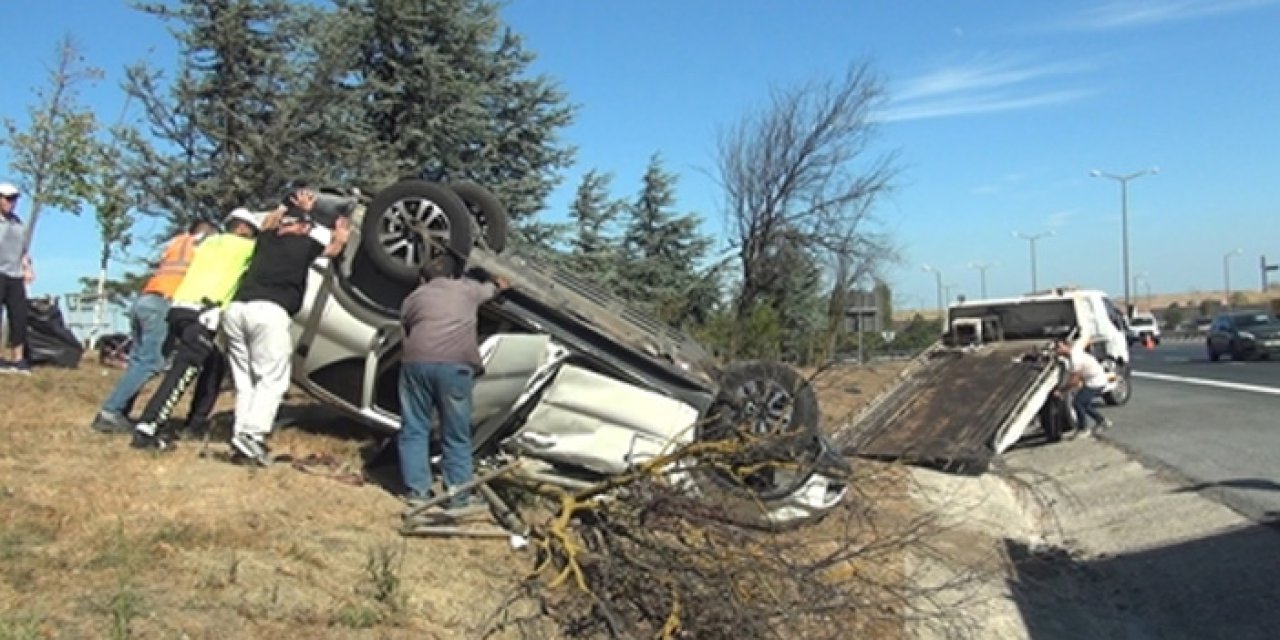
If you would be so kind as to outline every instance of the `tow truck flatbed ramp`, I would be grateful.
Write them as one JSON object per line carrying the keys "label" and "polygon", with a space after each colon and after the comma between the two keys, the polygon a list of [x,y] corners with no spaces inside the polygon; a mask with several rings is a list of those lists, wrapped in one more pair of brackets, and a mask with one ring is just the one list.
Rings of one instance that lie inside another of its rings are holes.
{"label": "tow truck flatbed ramp", "polygon": [[951,472],[977,475],[985,472],[996,452],[996,442],[1013,423],[1027,420],[1026,411],[1037,409],[1048,389],[1054,369],[1039,359],[1022,357],[1037,346],[1023,342],[990,344],[973,350],[934,347],[919,356],[902,373],[898,382],[869,404],[837,438],[844,454],[935,467]]}

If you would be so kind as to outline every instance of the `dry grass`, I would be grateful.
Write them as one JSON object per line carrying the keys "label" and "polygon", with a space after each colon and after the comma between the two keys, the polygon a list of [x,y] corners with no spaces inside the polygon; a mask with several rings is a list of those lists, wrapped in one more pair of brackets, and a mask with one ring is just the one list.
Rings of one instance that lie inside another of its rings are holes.
{"label": "dry grass", "polygon": [[[30,377],[2,377],[7,405],[0,433],[0,638],[296,637],[468,638],[528,563],[500,541],[405,540],[396,533],[401,503],[378,485],[352,486],[280,464],[257,470],[198,456],[199,443],[183,443],[171,454],[148,454],[129,449],[126,437],[93,433],[87,425],[118,374],[87,360],[78,371],[39,369]],[[322,429],[284,429],[276,435],[273,451],[300,457],[313,453],[333,454],[359,469],[362,440],[338,435],[313,413],[303,412],[298,423]],[[214,442],[209,449],[225,450],[225,445]]]}
{"label": "dry grass", "polygon": [[[185,442],[172,454],[141,453],[128,447],[126,437],[95,434],[87,424],[119,374],[87,359],[79,370],[37,369],[31,377],[0,377],[7,406],[0,422],[0,638],[279,638],[464,638],[482,635],[534,565],[528,551],[511,551],[503,540],[404,539],[397,534],[401,502],[377,484],[354,486],[278,464],[266,469],[246,468],[198,455],[199,443]],[[273,451],[301,458],[313,453],[334,456],[358,470],[371,441],[343,432],[344,425],[299,396],[290,400],[302,427],[281,429],[273,440]],[[862,371],[821,378],[818,386],[832,411],[852,411],[858,403],[845,396],[870,397],[883,372]],[[527,622],[489,637],[558,637],[552,621],[532,611],[506,613]],[[833,545],[842,515],[811,531],[815,554]],[[898,576],[895,561],[883,555],[873,565],[854,569],[883,582]],[[871,621],[877,637],[891,635],[885,615]],[[230,394],[224,394],[218,412],[229,411]],[[881,495],[901,496],[892,481]],[[903,508],[898,498],[884,502],[891,511]],[[209,447],[224,452],[225,444],[215,441]]]}

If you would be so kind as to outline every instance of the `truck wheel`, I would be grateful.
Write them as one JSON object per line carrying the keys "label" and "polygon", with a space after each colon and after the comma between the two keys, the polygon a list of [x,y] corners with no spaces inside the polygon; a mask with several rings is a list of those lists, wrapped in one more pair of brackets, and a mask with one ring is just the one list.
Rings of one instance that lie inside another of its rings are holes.
{"label": "truck wheel", "polygon": [[420,268],[428,259],[437,256],[443,249],[424,238],[424,233],[465,261],[472,246],[472,224],[467,207],[451,189],[437,183],[413,179],[398,182],[377,193],[366,210],[361,226],[362,248],[376,268],[388,277],[404,284],[416,284]]}
{"label": "truck wheel", "polygon": [[1118,406],[1126,404],[1129,400],[1131,395],[1131,371],[1128,365],[1121,363],[1114,363],[1115,370],[1118,375],[1118,381],[1116,387],[1111,391],[1103,394],[1103,399],[1106,404],[1112,406]]}
{"label": "truck wheel", "polygon": [[473,225],[473,236],[477,241],[481,241],[493,252],[500,253],[507,247],[509,216],[506,208],[493,193],[476,183],[465,181],[449,182],[451,188],[468,209]]}
{"label": "truck wheel", "polygon": [[717,454],[714,466],[691,461],[691,468],[702,492],[723,511],[723,516],[741,524],[775,529],[792,527],[822,518],[846,494],[850,466],[818,432],[820,416],[817,398],[812,386],[790,367],[777,363],[752,361],[731,364],[722,372],[720,396],[698,426],[697,440],[741,444],[743,453]]}

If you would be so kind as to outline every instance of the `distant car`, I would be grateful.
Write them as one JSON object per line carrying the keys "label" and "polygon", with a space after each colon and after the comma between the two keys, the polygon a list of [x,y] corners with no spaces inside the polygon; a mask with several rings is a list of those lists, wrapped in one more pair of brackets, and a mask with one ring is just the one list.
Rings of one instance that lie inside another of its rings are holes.
{"label": "distant car", "polygon": [[1150,336],[1155,344],[1159,344],[1161,334],[1159,325],[1154,315],[1149,312],[1135,312],[1132,317],[1128,320],[1128,326],[1127,333],[1130,344],[1144,342],[1147,336]]}
{"label": "distant car", "polygon": [[1266,358],[1280,353],[1280,320],[1268,310],[1252,310],[1221,313],[1215,318],[1209,329],[1206,340],[1207,354],[1211,361],[1217,361],[1223,354],[1228,354],[1235,360]]}

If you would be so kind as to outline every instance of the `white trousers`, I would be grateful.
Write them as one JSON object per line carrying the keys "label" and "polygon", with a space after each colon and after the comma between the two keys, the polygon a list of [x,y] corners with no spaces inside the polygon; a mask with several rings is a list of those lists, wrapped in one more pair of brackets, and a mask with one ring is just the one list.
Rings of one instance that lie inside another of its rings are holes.
{"label": "white trousers", "polygon": [[291,319],[283,308],[275,303],[264,301],[232,302],[223,313],[222,325],[227,341],[226,351],[236,391],[234,431],[236,435],[248,434],[262,442],[270,434],[280,405],[290,383],[291,358],[293,343],[290,332]]}

